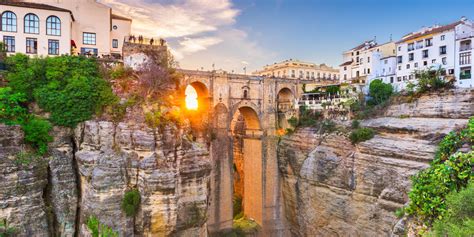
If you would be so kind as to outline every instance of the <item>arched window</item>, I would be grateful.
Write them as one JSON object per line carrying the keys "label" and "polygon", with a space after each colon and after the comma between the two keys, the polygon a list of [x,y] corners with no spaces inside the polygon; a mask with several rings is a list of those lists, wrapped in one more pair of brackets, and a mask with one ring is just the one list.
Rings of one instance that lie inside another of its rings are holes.
{"label": "arched window", "polygon": [[24,33],[39,34],[39,18],[35,14],[29,14],[25,15],[24,20]]}
{"label": "arched window", "polygon": [[1,29],[2,31],[11,32],[16,32],[17,30],[17,19],[16,15],[12,12],[11,11],[7,11],[2,13],[1,22]]}
{"label": "arched window", "polygon": [[61,22],[59,18],[55,16],[49,16],[46,21],[47,36],[48,35],[57,35],[57,36],[61,35]]}
{"label": "arched window", "polygon": [[243,98],[246,99],[248,98],[248,92],[249,91],[245,90],[243,92]]}

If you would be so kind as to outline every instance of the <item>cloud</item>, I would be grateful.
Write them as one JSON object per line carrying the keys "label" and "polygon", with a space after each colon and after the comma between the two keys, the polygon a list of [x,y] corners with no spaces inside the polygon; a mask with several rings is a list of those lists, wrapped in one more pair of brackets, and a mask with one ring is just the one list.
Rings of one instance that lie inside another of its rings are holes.
{"label": "cloud", "polygon": [[161,3],[142,0],[100,0],[100,2],[112,7],[114,11],[127,16],[133,19],[132,30],[138,33],[150,36],[167,38],[188,36],[208,32],[216,31],[219,27],[229,25],[235,23],[235,19],[239,12],[232,4],[229,0],[184,0],[172,1],[172,3]]}
{"label": "cloud", "polygon": [[226,70],[238,68],[252,63],[272,54],[264,51],[257,42],[249,39],[247,32],[236,28],[235,24],[240,11],[235,8],[231,0],[106,0],[98,1],[111,7],[115,13],[129,17],[133,19],[132,28],[132,34],[140,35],[147,37],[161,37],[167,40],[171,52],[181,65],[188,68],[199,68],[204,65],[210,65],[214,62]]}

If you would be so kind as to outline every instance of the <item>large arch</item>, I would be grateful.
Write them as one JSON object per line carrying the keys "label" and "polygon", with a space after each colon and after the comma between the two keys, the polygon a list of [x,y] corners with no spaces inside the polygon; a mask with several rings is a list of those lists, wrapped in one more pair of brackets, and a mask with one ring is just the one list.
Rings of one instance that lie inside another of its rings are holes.
{"label": "large arch", "polygon": [[[262,126],[260,117],[257,112],[256,106],[249,102],[244,102],[234,107],[231,125],[233,150],[232,156],[233,168],[233,174],[234,200],[240,200],[241,206],[241,210],[245,216],[254,220],[261,225],[263,224],[263,175],[263,163]],[[234,215],[240,214],[234,211]]]}
{"label": "large arch", "polygon": [[286,87],[284,87],[278,91],[276,103],[278,115],[278,128],[283,129],[291,128],[288,122],[288,120],[293,116],[295,116],[294,109],[295,97],[293,91]]}

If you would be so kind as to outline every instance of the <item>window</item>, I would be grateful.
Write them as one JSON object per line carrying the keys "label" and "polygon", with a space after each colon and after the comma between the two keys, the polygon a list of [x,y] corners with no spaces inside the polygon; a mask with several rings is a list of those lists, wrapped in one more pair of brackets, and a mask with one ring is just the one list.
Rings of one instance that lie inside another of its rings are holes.
{"label": "window", "polygon": [[436,59],[433,59],[432,62],[432,64],[435,64],[436,63]]}
{"label": "window", "polygon": [[418,68],[418,63],[416,63],[418,62],[414,63],[414,67],[417,68]]}
{"label": "window", "polygon": [[394,77],[390,77],[390,83],[394,83]]}
{"label": "window", "polygon": [[398,66],[398,70],[401,70],[401,66]]}
{"label": "window", "polygon": [[462,80],[467,79],[471,79],[471,67],[462,67],[461,70],[459,77]]}
{"label": "window", "polygon": [[345,79],[343,80],[347,80],[347,75],[345,73],[343,78]]}
{"label": "window", "polygon": [[113,26],[113,30],[117,30],[119,28],[117,27],[119,26],[115,25]]}
{"label": "window", "polygon": [[445,65],[447,64],[447,59],[448,58],[444,57],[442,59],[442,64]]}
{"label": "window", "polygon": [[441,41],[444,41],[445,39],[445,35],[441,35],[440,38]]}
{"label": "window", "polygon": [[370,57],[368,57],[367,60],[368,63],[370,63]]}
{"label": "window", "polygon": [[37,34],[39,34],[39,17],[34,14],[29,14],[25,15],[24,20],[24,33]]}
{"label": "window", "polygon": [[423,61],[423,66],[427,66],[428,65],[427,61]]}
{"label": "window", "polygon": [[454,74],[454,69],[449,69],[448,72],[449,76],[450,75]]}
{"label": "window", "polygon": [[26,53],[29,54],[37,54],[37,39],[35,38],[26,38]]}
{"label": "window", "polygon": [[401,46],[399,46],[398,49],[398,51],[401,51]]}
{"label": "window", "polygon": [[3,39],[4,45],[5,43],[5,48],[6,52],[15,52],[15,37],[11,36],[4,36]]}
{"label": "window", "polygon": [[398,80],[400,83],[401,79],[401,76],[398,76],[397,78],[397,82]]}
{"label": "window", "polygon": [[402,63],[403,59],[402,61],[402,56],[397,56],[397,63],[400,63],[398,64]]}
{"label": "window", "polygon": [[88,33],[84,32],[83,35],[83,44],[88,45],[95,45],[96,43],[96,34],[94,33]]}
{"label": "window", "polygon": [[406,67],[406,69],[410,69],[410,64],[407,64]]}
{"label": "window", "polygon": [[406,81],[407,80],[407,76],[403,76],[403,81]]}
{"label": "window", "polygon": [[407,50],[409,51],[413,51],[414,49],[414,43],[410,43],[409,45],[408,43],[408,47]]}
{"label": "window", "polygon": [[423,48],[423,41],[421,40],[419,41],[417,41],[416,44],[416,49],[420,49]]}
{"label": "window", "polygon": [[413,75],[409,75],[409,80],[412,80],[413,79]]}
{"label": "window", "polygon": [[344,65],[344,71],[348,70],[347,69],[346,65],[345,67]]}
{"label": "window", "polygon": [[48,40],[48,54],[51,55],[59,55],[59,41],[57,40],[50,40],[52,39]]}
{"label": "window", "polygon": [[292,76],[294,79],[295,75],[295,70],[292,70],[291,78]]}
{"label": "window", "polygon": [[2,31],[11,32],[16,32],[17,30],[17,19],[16,15],[12,12],[8,11],[4,12],[3,13],[1,19],[1,29]]}
{"label": "window", "polygon": [[112,47],[114,48],[118,48],[118,40],[117,39],[113,39],[112,42]]}
{"label": "window", "polygon": [[47,35],[55,35],[57,36],[61,35],[61,22],[59,18],[55,16],[49,16],[47,19],[46,23]]}
{"label": "window", "polygon": [[422,58],[428,58],[429,54],[428,56],[428,50],[423,50],[422,53]]}
{"label": "window", "polygon": [[428,47],[433,45],[432,42],[432,38],[428,39],[425,39],[425,46]]}
{"label": "window", "polygon": [[387,64],[388,62],[388,60],[384,60],[384,64]]}
{"label": "window", "polygon": [[367,69],[367,73],[370,74],[370,69],[371,68]]}
{"label": "window", "polygon": [[409,53],[408,57],[409,55],[409,61],[413,61],[414,59],[414,53]]}
{"label": "window", "polygon": [[446,46],[440,46],[440,55],[445,55],[447,53],[447,49]]}

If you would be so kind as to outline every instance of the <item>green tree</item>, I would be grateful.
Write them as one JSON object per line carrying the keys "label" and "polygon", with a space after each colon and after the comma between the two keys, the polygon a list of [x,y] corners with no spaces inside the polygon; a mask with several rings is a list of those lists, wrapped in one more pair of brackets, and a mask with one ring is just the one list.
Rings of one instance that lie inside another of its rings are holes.
{"label": "green tree", "polygon": [[141,198],[138,189],[132,189],[134,190],[127,191],[124,196],[122,202],[121,206],[124,211],[126,215],[130,217],[135,216],[138,211],[140,203]]}
{"label": "green tree", "polygon": [[393,89],[392,85],[387,83],[383,83],[383,81],[379,79],[376,79],[371,82],[369,86],[369,94],[371,98],[367,103],[371,105],[377,105],[382,103],[388,100],[393,93]]}

